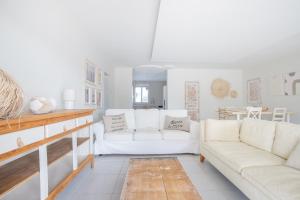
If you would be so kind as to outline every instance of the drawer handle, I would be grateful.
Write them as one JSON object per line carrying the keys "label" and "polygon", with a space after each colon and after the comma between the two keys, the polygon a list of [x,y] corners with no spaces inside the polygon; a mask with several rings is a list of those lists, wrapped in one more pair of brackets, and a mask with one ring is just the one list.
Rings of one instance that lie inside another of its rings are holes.
{"label": "drawer handle", "polygon": [[24,144],[21,138],[19,136],[16,141],[17,145],[19,148],[24,146]]}

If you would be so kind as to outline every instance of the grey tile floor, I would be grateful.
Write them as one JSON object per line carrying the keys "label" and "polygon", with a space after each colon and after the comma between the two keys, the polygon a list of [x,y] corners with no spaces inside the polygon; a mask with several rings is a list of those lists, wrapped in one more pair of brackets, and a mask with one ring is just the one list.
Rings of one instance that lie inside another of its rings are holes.
{"label": "grey tile floor", "polygon": [[[113,155],[109,156],[97,156],[95,160],[95,167],[93,170],[88,167],[74,179],[70,185],[58,196],[58,200],[119,200],[126,173],[128,168],[129,159],[133,157],[148,157],[146,156],[120,156]],[[172,155],[179,159],[186,172],[204,200],[246,200],[247,198],[229,181],[208,162],[200,163],[199,161],[199,157],[194,155]],[[154,158],[158,156],[150,156]]]}

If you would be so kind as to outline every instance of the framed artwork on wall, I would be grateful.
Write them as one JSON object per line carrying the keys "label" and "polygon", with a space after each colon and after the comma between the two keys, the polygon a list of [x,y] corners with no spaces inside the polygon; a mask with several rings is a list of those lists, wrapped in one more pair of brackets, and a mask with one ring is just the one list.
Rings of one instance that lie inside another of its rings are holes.
{"label": "framed artwork on wall", "polygon": [[103,90],[104,86],[103,83],[104,73],[101,69],[88,59],[86,59],[85,64],[85,72],[86,70],[85,77],[85,88],[84,90],[85,104],[91,106],[95,108],[96,107],[102,108],[103,104]]}
{"label": "framed artwork on wall", "polygon": [[96,83],[96,66],[92,63],[89,61],[87,61],[86,64],[86,76],[85,78],[87,83],[93,85],[97,84]]}
{"label": "framed artwork on wall", "polygon": [[86,105],[90,104],[90,88],[89,87],[85,87],[85,104],[88,104]]}
{"label": "framed artwork on wall", "polygon": [[96,81],[98,86],[101,86],[102,84],[103,79],[103,75],[102,71],[98,68],[97,71],[97,81]]}
{"label": "framed artwork on wall", "polygon": [[247,83],[247,100],[248,104],[256,106],[258,106],[262,104],[261,87],[261,79],[259,78],[255,78],[257,79],[248,80]]}
{"label": "framed artwork on wall", "polygon": [[96,103],[97,107],[103,108],[102,107],[102,91],[101,90],[97,90],[96,93]]}
{"label": "framed artwork on wall", "polygon": [[199,121],[200,117],[199,101],[199,82],[195,81],[186,81],[185,84],[185,108],[187,109],[188,113],[192,120]]}
{"label": "framed artwork on wall", "polygon": [[95,88],[91,88],[91,95],[90,93],[91,97],[90,104],[95,105],[96,105],[96,89]]}

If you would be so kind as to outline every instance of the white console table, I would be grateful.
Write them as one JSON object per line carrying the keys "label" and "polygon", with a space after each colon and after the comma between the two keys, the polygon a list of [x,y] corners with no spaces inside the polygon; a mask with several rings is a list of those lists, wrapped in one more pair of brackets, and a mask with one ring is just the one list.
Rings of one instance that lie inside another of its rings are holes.
{"label": "white console table", "polygon": [[[0,199],[23,199],[25,194],[27,199],[54,199],[72,180],[84,167],[90,163],[92,167],[94,162],[93,151],[93,133],[92,129],[93,119],[92,115],[93,110],[90,109],[86,110],[63,110],[48,114],[36,115],[28,114],[17,119],[5,120],[0,120]],[[65,168],[70,165],[70,169]],[[30,191],[33,187],[35,191]]]}

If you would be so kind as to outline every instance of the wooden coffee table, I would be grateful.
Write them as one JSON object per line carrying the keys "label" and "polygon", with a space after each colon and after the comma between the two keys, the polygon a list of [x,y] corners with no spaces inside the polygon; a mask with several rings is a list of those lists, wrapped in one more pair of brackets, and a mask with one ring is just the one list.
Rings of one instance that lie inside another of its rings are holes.
{"label": "wooden coffee table", "polygon": [[200,200],[202,199],[193,185],[189,179],[179,161],[175,158],[144,158],[138,159],[131,159],[128,171],[121,195],[121,200]]}

